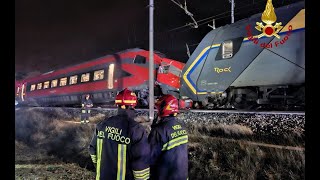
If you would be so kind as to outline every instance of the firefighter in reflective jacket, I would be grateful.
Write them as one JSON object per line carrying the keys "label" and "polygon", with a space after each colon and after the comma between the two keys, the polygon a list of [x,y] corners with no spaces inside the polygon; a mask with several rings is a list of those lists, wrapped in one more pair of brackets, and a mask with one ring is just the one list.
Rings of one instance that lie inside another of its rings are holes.
{"label": "firefighter in reflective jacket", "polygon": [[93,107],[93,104],[90,98],[90,96],[91,95],[87,94],[86,93],[85,98],[86,99],[82,100],[81,118],[81,123],[89,123],[89,117],[91,112],[90,108]]}
{"label": "firefighter in reflective jacket", "polygon": [[150,145],[151,154],[150,165],[150,179],[155,180],[187,180],[188,176],[188,148],[187,150],[188,137],[186,129],[181,123],[177,122],[176,117],[178,110],[178,100],[174,96],[170,95],[163,95],[155,104],[158,111],[158,118],[154,120],[151,130],[148,140]]}
{"label": "firefighter in reflective jacket", "polygon": [[113,180],[127,180],[138,179],[140,180],[149,179],[150,169],[149,170],[150,154],[150,150],[147,133],[145,128],[133,119],[135,116],[135,112],[134,108],[137,103],[137,98],[135,93],[126,88],[117,94],[115,102],[118,107],[118,114],[102,121],[97,124],[94,134],[89,146],[89,151],[92,160],[96,168],[96,180],[104,180],[108,179]]}

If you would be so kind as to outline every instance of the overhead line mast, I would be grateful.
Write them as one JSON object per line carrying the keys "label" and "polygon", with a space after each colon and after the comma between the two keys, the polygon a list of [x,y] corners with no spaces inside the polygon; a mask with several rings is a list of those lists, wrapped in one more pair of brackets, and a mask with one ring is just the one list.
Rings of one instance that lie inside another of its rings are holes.
{"label": "overhead line mast", "polygon": [[154,2],[155,1],[151,0],[149,2],[149,121],[153,121],[154,119],[154,49],[153,44],[154,46],[153,37],[154,30],[153,27],[153,16],[154,6]]}
{"label": "overhead line mast", "polygon": [[229,1],[231,4],[231,23],[234,23],[234,9],[235,5],[234,0],[229,0]]}

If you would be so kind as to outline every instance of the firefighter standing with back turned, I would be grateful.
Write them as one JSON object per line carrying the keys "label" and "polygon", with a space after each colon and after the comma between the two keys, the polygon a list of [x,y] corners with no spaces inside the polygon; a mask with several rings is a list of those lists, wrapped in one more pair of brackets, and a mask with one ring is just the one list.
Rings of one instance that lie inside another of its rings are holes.
{"label": "firefighter standing with back turned", "polygon": [[88,123],[89,123],[89,119],[91,111],[90,108],[93,107],[93,104],[90,98],[90,94],[86,94],[85,97],[84,101],[83,99],[82,101],[81,118],[81,124]]}
{"label": "firefighter standing with back turned", "polygon": [[150,180],[187,180],[188,176],[188,151],[187,147],[188,139],[186,128],[176,120],[176,116],[178,112],[178,100],[173,96],[168,94],[161,97],[155,104],[158,111],[158,116],[159,120],[155,119],[153,124],[151,130],[150,134],[148,138],[151,150],[150,169]]}
{"label": "firefighter standing with back turned", "polygon": [[134,121],[135,113],[134,107],[136,106],[137,102],[136,94],[126,88],[117,94],[115,102],[118,107],[118,113],[116,116],[112,116],[98,123],[95,130],[94,135],[89,146],[89,152],[96,169],[96,180],[128,180],[137,179],[142,180],[149,179],[150,169],[149,170],[150,152],[150,148],[148,142],[146,129],[136,121]]}

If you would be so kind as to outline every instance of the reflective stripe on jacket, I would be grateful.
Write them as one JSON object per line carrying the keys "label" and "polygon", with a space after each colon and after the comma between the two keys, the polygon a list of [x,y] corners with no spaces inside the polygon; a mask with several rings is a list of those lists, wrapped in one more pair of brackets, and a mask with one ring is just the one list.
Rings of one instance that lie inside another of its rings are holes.
{"label": "reflective stripe on jacket", "polygon": [[152,180],[186,180],[188,177],[188,151],[187,147],[188,139],[186,128],[175,119],[175,117],[166,117],[160,121],[160,123],[152,127],[150,134],[148,138],[151,150],[151,157],[150,172]]}
{"label": "reflective stripe on jacket", "polygon": [[93,163],[96,163],[96,179],[100,180],[110,179],[114,180],[149,179],[150,171],[149,167],[150,153],[150,148],[147,140],[147,136],[145,128],[131,118],[128,117],[128,111],[119,109],[118,114],[107,119],[97,124],[93,138],[89,146],[89,150]]}

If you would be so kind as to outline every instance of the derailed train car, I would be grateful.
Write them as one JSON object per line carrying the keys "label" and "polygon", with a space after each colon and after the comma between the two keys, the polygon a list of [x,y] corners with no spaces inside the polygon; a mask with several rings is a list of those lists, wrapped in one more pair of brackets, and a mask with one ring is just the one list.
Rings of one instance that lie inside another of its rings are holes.
{"label": "derailed train car", "polygon": [[[117,93],[124,88],[128,88],[136,93],[140,106],[147,106],[149,101],[148,97],[149,77],[149,51],[136,48],[123,51],[79,64],[74,65],[56,70],[36,76],[17,81],[15,85],[16,97],[16,105],[43,106],[67,106],[80,105],[82,99],[85,94],[90,94],[92,100],[95,105],[99,105],[112,104]],[[181,73],[184,63],[164,57],[162,53],[154,53],[155,77],[155,97],[164,94],[176,94],[180,87],[180,79]]]}
{"label": "derailed train car", "polygon": [[267,106],[270,107],[304,107],[305,98],[304,94],[305,74],[305,16],[304,1],[275,9],[273,7],[272,2],[268,0],[264,12],[225,26],[210,31],[202,40],[190,57],[182,71],[180,94],[183,98],[191,98],[195,104],[207,108],[226,108],[247,109]]}

